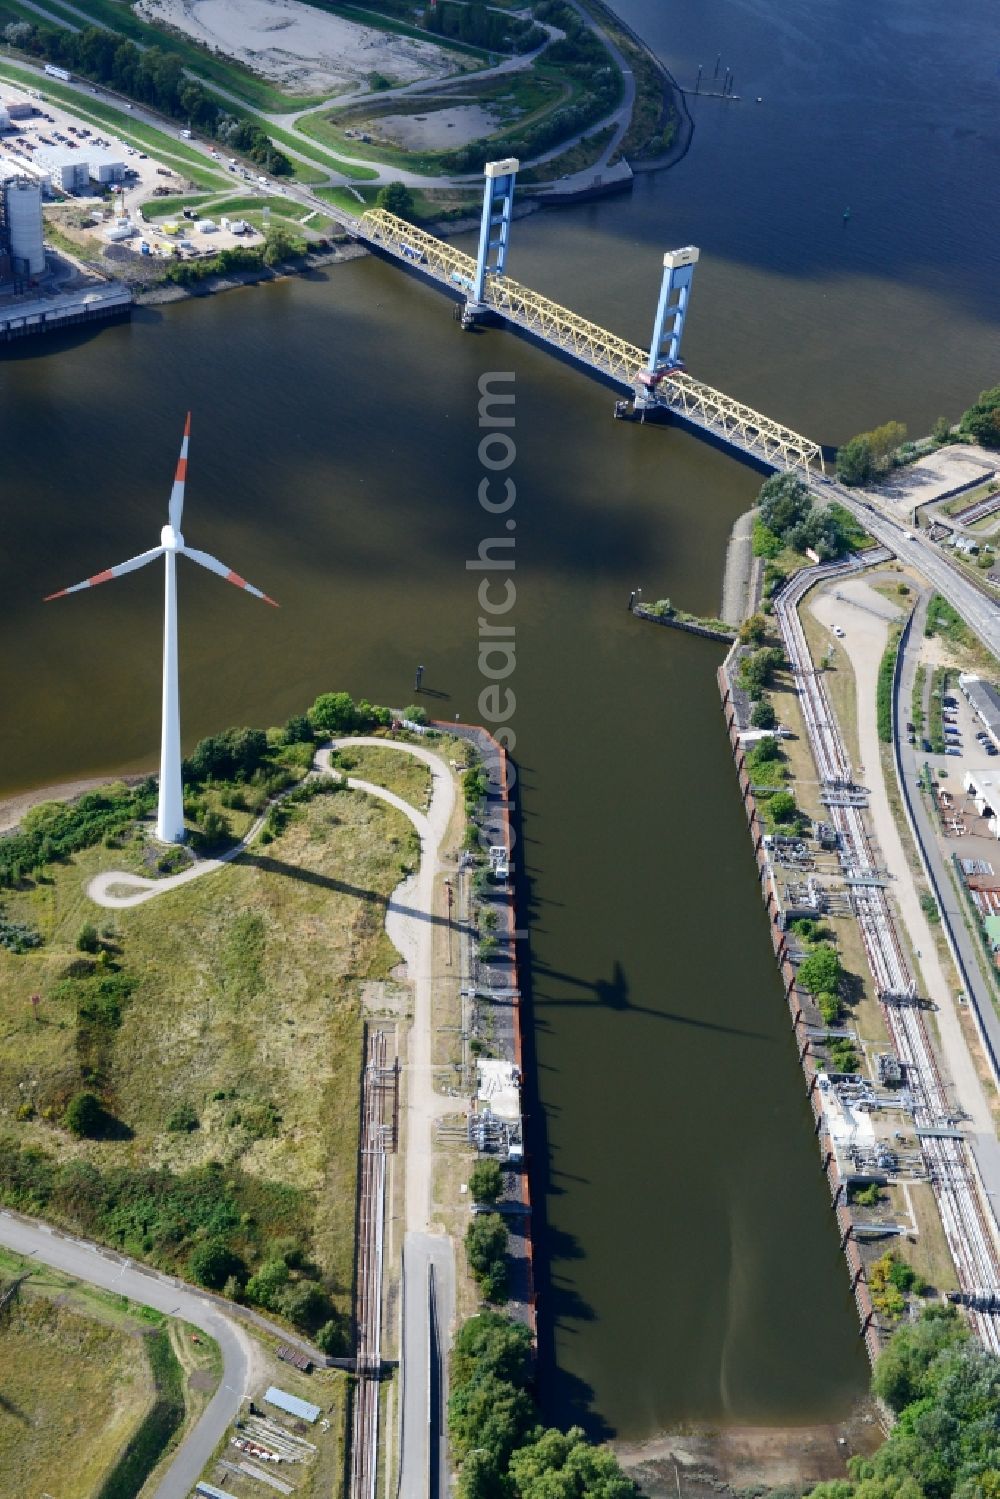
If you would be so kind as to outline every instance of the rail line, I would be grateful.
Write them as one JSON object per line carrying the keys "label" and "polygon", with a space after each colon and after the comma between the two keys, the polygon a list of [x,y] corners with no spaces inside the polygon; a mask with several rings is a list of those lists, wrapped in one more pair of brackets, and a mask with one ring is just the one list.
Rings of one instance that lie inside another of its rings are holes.
{"label": "rail line", "polygon": [[[775,600],[775,611],[793,673],[830,821],[840,834],[845,873],[852,880],[851,901],[894,1050],[906,1069],[920,1148],[963,1293],[984,1303],[995,1295],[1000,1306],[1000,1260],[981,1200],[966,1140],[925,1133],[933,1130],[954,1128],[957,1122],[933,1050],[922,1010],[916,1003],[916,981],[902,947],[896,920],[882,884],[864,814],[865,792],[855,784],[852,767],[820,673],[814,668],[798,608],[805,594],[817,581],[870,567],[881,555],[871,553],[843,564],[818,566],[801,571]],[[1000,1353],[1000,1312],[972,1304],[968,1312],[974,1329],[986,1348]]]}
{"label": "rail line", "polygon": [[362,1102],[358,1210],[356,1316],[356,1384],[354,1392],[350,1485],[351,1499],[375,1499],[377,1489],[380,1381],[382,1368],[381,1323],[386,1165],[387,1147],[395,1144],[395,1100],[391,1125],[384,1122],[385,1080],[396,1077],[395,1068],[387,1068],[387,1037],[377,1029],[368,1035]]}

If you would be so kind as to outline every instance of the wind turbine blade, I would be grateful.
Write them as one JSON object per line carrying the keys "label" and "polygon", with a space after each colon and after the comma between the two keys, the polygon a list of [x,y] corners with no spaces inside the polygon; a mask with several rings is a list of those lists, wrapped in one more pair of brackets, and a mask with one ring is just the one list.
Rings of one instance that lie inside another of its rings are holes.
{"label": "wind turbine blade", "polygon": [[182,550],[183,554],[202,566],[238,587],[261,599],[273,607],[279,607],[276,602],[260,590],[250,584],[237,573],[209,554],[199,550],[185,546]]}
{"label": "wind turbine blade", "polygon": [[191,421],[191,415],[189,411],[186,418],[180,453],[169,503],[169,523],[175,532],[180,532],[184,501]]}
{"label": "wind turbine blade", "polygon": [[162,555],[164,548],[159,546],[90,577],[79,583],[47,596],[43,601],[48,601],[104,583],[140,568]]}

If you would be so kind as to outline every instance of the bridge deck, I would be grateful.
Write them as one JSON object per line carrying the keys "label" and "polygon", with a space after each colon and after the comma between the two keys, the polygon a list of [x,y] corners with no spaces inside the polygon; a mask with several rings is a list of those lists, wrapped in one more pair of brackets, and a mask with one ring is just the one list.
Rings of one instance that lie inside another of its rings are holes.
{"label": "bridge deck", "polygon": [[[674,377],[664,376],[656,390],[656,404],[740,451],[777,469],[823,470],[821,446],[687,374]],[[506,276],[488,279],[485,300],[489,309],[620,386],[625,393],[634,394],[636,378],[647,366],[647,352]],[[477,262],[448,243],[383,210],[375,209],[364,212],[354,229],[358,237],[453,290],[472,292]]]}

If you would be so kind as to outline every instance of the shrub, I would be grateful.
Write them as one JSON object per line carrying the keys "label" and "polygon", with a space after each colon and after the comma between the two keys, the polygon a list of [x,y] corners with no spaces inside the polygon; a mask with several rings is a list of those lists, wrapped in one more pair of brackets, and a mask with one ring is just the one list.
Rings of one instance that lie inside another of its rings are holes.
{"label": "shrub", "polygon": [[233,1252],[222,1238],[212,1238],[192,1250],[188,1260],[188,1271],[194,1281],[210,1289],[221,1290],[232,1277],[238,1279],[243,1268],[241,1260]]}
{"label": "shrub", "polygon": [[376,206],[404,219],[412,219],[414,212],[414,201],[412,193],[402,181],[392,181],[380,189],[376,198]]}
{"label": "shrub", "polygon": [[245,1292],[246,1299],[252,1304],[271,1310],[278,1309],[280,1296],[289,1282],[290,1276],[289,1268],[283,1259],[273,1259],[264,1263],[260,1268],[246,1283]]}
{"label": "shrub", "polygon": [[841,1002],[835,993],[821,992],[815,996],[815,1001],[825,1023],[829,1025],[835,1024],[839,1020],[841,1012]]}
{"label": "shrub", "polygon": [[175,1106],[167,1118],[166,1127],[168,1131],[181,1133],[194,1131],[199,1128],[199,1120],[194,1108],[189,1102],[183,1102]]}
{"label": "shrub", "polygon": [[299,1279],[288,1286],[277,1299],[278,1310],[303,1331],[310,1335],[317,1333],[320,1328],[331,1324],[334,1310],[330,1296],[323,1286],[311,1279]]}
{"label": "shrub", "polygon": [[428,715],[425,709],[418,705],[411,704],[403,710],[403,717],[408,721],[423,726],[428,723]]}
{"label": "shrub", "polygon": [[76,946],[78,950],[93,954],[98,952],[100,945],[96,926],[91,922],[87,922],[82,925],[77,937]]}
{"label": "shrub", "polygon": [[79,1138],[97,1138],[103,1133],[106,1122],[106,1115],[100,1099],[91,1091],[80,1091],[71,1098],[65,1110],[64,1119],[67,1128]]}
{"label": "shrub", "polygon": [[773,705],[769,699],[761,697],[754,705],[751,715],[751,726],[755,728],[771,729],[777,726],[777,716]]}

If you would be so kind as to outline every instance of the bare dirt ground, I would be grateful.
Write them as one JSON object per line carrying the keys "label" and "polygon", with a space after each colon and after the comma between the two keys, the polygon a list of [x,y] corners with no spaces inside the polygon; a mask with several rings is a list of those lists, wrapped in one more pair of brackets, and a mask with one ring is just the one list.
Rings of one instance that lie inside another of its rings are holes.
{"label": "bare dirt ground", "polygon": [[998,469],[996,456],[976,445],[958,445],[945,447],[897,471],[883,487],[883,495],[897,506],[902,514],[912,516],[917,508],[942,497],[960,486],[992,478]]}
{"label": "bare dirt ground", "polygon": [[213,50],[219,50],[291,93],[332,95],[367,83],[369,73],[378,72],[395,83],[408,83],[457,71],[456,55],[431,43],[371,28],[293,0],[141,0],[135,9],[144,19],[176,28]]}
{"label": "bare dirt ground", "polygon": [[735,1427],[718,1430],[697,1427],[642,1443],[616,1445],[618,1459],[650,1499],[697,1499],[710,1493],[779,1487],[805,1490],[820,1481],[846,1477],[845,1460],[853,1454],[870,1454],[882,1442],[883,1435],[872,1410],[863,1404],[849,1420],[837,1424],[797,1427]]}

